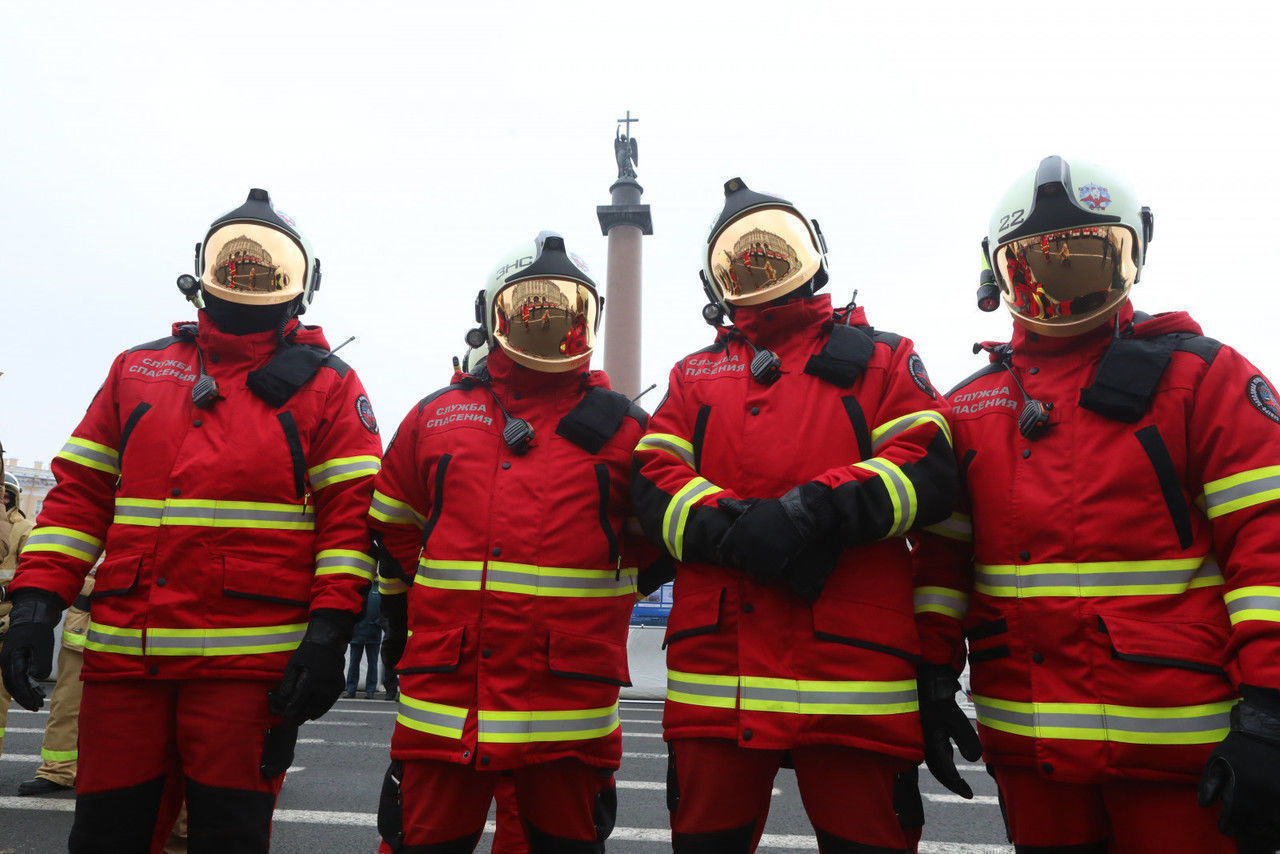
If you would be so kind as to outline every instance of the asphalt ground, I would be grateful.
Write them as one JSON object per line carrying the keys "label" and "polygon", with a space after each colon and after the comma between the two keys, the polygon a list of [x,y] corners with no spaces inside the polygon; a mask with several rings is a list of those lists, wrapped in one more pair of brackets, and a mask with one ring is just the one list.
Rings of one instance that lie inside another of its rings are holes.
{"label": "asphalt ground", "polygon": [[[279,798],[274,822],[272,851],[278,854],[328,854],[332,852],[376,852],[378,842],[375,815],[395,713],[394,704],[381,699],[342,699],[324,719],[306,724],[301,730],[295,760]],[[619,807],[617,825],[607,847],[622,854],[654,854],[671,851],[665,801],[666,749],[661,736],[661,702],[625,700],[622,704],[624,754],[618,780]],[[75,802],[70,794],[44,798],[17,797],[17,784],[33,776],[47,712],[32,713],[11,707],[0,767],[0,854],[48,854],[65,850]],[[922,767],[921,780],[927,822],[920,850],[924,854],[993,854],[1013,851],[1006,843],[993,782],[980,765],[960,764],[960,769],[977,794],[973,801],[964,801],[939,786]],[[818,850],[801,805],[792,771],[781,770],[775,781],[775,794],[760,850],[766,852]],[[491,821],[477,851],[489,851],[492,828]]]}

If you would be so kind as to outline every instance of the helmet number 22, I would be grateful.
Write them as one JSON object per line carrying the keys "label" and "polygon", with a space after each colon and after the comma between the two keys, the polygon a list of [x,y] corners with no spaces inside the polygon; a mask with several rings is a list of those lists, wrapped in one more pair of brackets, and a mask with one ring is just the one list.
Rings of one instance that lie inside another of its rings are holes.
{"label": "helmet number 22", "polygon": [[1002,232],[1012,227],[1022,224],[1024,220],[1025,209],[1018,209],[1003,216],[1000,221],[998,231]]}

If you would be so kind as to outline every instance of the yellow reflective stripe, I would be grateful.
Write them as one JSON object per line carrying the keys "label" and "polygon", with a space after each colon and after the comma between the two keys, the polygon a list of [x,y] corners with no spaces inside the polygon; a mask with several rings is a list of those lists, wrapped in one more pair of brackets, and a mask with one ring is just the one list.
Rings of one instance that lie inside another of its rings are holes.
{"label": "yellow reflective stripe", "polygon": [[1210,482],[1204,486],[1203,508],[1210,519],[1280,498],[1280,466],[1269,466],[1242,472]]}
{"label": "yellow reflective stripe", "polygon": [[91,620],[85,637],[84,649],[133,655],[142,655],[143,645],[142,630],[112,626],[95,622]]}
{"label": "yellow reflective stripe", "polygon": [[892,420],[873,429],[871,433],[872,447],[874,452],[900,434],[922,424],[932,423],[939,428],[949,445],[953,444],[951,432],[945,417],[935,410],[924,410],[911,413]]}
{"label": "yellow reflective stripe", "polygon": [[609,735],[621,726],[616,702],[609,707],[582,709],[524,711],[490,711],[482,709],[478,711],[478,741],[484,743],[525,743],[590,739]]}
{"label": "yellow reflective stripe", "polygon": [[893,510],[893,521],[885,537],[900,536],[910,529],[915,520],[917,509],[916,492],[913,484],[897,465],[879,457],[873,457],[852,465],[875,474],[884,482]]}
{"label": "yellow reflective stripe", "polygon": [[315,514],[312,506],[301,504],[203,499],[166,498],[165,500],[116,497],[114,523],[153,527],[172,526],[290,530],[313,530]]}
{"label": "yellow reflective stripe", "polygon": [[613,569],[587,569],[540,566],[490,560],[484,585],[487,590],[545,596],[587,598],[633,596],[636,590],[637,568]]}
{"label": "yellow reflective stripe", "polygon": [[1013,565],[975,564],[975,591],[994,597],[1022,598],[1052,596],[1120,596],[1180,594],[1191,588],[1211,586],[1222,583],[1219,568],[1211,556],[1174,559]]}
{"label": "yellow reflective stripe", "polygon": [[419,570],[415,575],[413,583],[428,587],[457,590],[480,590],[484,567],[484,561],[464,561],[429,559],[424,557],[419,560]]}
{"label": "yellow reflective stripe", "polygon": [[706,479],[699,477],[694,477],[672,497],[665,511],[662,530],[664,542],[672,555],[678,560],[683,560],[684,533],[690,512],[700,499],[724,491]]}
{"label": "yellow reflective stripe", "polygon": [[81,437],[71,436],[56,456],[115,476],[120,474],[118,451],[114,449]]}
{"label": "yellow reflective stripe", "polygon": [[374,518],[390,524],[399,524],[414,525],[421,529],[425,526],[426,517],[416,511],[410,504],[388,496],[375,488],[372,498],[369,515]]}
{"label": "yellow reflective stripe", "polygon": [[1102,741],[1137,744],[1207,744],[1219,742],[1229,732],[1229,713],[1237,700],[1187,706],[1163,707],[1142,707],[1105,703],[1020,702],[973,695],[978,722],[989,728],[1025,737]]}
{"label": "yellow reflective stripe", "polygon": [[968,597],[965,591],[937,586],[922,586],[914,588],[913,603],[915,613],[937,613],[957,619],[962,619],[968,611]]}
{"label": "yellow reflective stripe", "polygon": [[732,709],[737,706],[738,677],[686,672],[668,669],[667,699],[673,702],[717,708]]}
{"label": "yellow reflective stripe", "polygon": [[741,706],[743,710],[764,711],[794,714],[851,715],[876,715],[910,713],[918,710],[916,680],[871,681],[797,680],[747,676],[740,678]]}
{"label": "yellow reflective stripe", "polygon": [[358,455],[360,456],[343,457],[330,459],[308,469],[308,476],[313,489],[318,490],[337,483],[356,478],[376,475],[380,470],[380,458],[372,455]]}
{"label": "yellow reflective stripe", "polygon": [[399,698],[397,723],[411,729],[447,738],[461,739],[468,712],[467,708],[444,705],[415,698],[404,693],[403,686]]}
{"label": "yellow reflective stripe", "polygon": [[409,585],[403,579],[393,578],[378,577],[378,589],[380,594],[385,596],[405,594],[409,589]]}
{"label": "yellow reflective stripe", "polygon": [[70,528],[54,526],[39,526],[32,531],[24,548],[24,553],[39,552],[55,552],[68,555],[90,563],[96,561],[102,550],[103,544],[101,540],[87,533]]}
{"label": "yellow reflective stripe", "polygon": [[358,550],[342,549],[325,549],[316,554],[316,565],[315,576],[321,576],[335,574],[352,574],[372,582],[376,568],[376,562],[367,554]]}
{"label": "yellow reflective stripe", "polygon": [[674,457],[691,469],[695,469],[694,461],[695,457],[692,444],[687,440],[674,434],[656,433],[652,433],[644,435],[636,446],[635,451],[651,450],[664,452]]}
{"label": "yellow reflective stripe", "polygon": [[83,633],[72,631],[64,627],[61,637],[63,646],[75,650],[83,650],[85,645],[86,637]]}
{"label": "yellow reflective stripe", "polygon": [[963,542],[971,542],[973,538],[973,526],[971,517],[965,514],[954,513],[946,519],[936,524],[924,527],[923,530],[951,539]]}
{"label": "yellow reflective stripe", "polygon": [[76,761],[78,758],[78,749],[59,751],[42,748],[40,754],[43,761],[48,762],[63,762]]}
{"label": "yellow reflective stripe", "polygon": [[1247,586],[1227,592],[1223,597],[1228,609],[1232,625],[1247,621],[1280,622],[1280,586]]}
{"label": "yellow reflective stripe", "polygon": [[293,623],[284,625],[228,628],[147,628],[146,633],[145,654],[155,656],[218,656],[260,654],[294,650],[299,644],[307,627],[307,623]]}

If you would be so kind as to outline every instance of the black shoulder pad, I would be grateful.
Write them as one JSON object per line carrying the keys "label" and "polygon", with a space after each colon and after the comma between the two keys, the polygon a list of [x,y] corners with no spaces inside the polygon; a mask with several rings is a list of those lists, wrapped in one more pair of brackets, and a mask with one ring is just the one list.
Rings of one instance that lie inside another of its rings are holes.
{"label": "black shoulder pad", "polygon": [[1079,401],[1081,407],[1122,423],[1134,423],[1140,420],[1148,410],[1162,376],[1176,346],[1176,335],[1159,335],[1148,338],[1133,337],[1113,339],[1104,353],[1093,380],[1088,387],[1081,390]]}
{"label": "black shoulder pad", "polygon": [[626,415],[634,420],[638,423],[642,430],[647,428],[647,421],[649,416],[647,412],[637,404],[629,401],[629,409]]}
{"label": "black shoulder pad", "polygon": [[832,327],[827,342],[818,353],[810,357],[805,366],[804,373],[816,376],[841,388],[849,388],[866,368],[874,353],[874,332],[867,327],[837,324]]}
{"label": "black shoulder pad", "polygon": [[335,371],[339,377],[344,377],[350,371],[350,366],[331,352],[328,357],[323,361],[321,366],[329,368]]}
{"label": "black shoulder pad", "polygon": [[451,391],[462,390],[469,390],[474,387],[474,384],[455,383],[451,384],[432,393],[420,400],[416,408],[419,413],[429,404],[443,395]]}
{"label": "black shoulder pad", "polygon": [[1178,351],[1189,352],[1201,358],[1207,365],[1211,365],[1222,346],[1222,343],[1209,337],[1200,335],[1176,333],[1177,339],[1174,349]]}
{"label": "black shoulder pad", "polygon": [[171,335],[132,347],[127,352],[132,353],[140,351],[149,351],[162,350],[182,340],[181,336]]}
{"label": "black shoulder pad", "polygon": [[626,396],[614,391],[598,387],[589,389],[578,404],[558,422],[556,434],[567,439],[590,453],[598,453],[620,428],[624,417],[628,416],[633,405]]}
{"label": "black shoulder pad", "polygon": [[889,346],[891,351],[895,351],[903,339],[903,336],[891,332],[869,329],[873,339],[877,343],[884,343]]}
{"label": "black shoulder pad", "polygon": [[961,381],[948,391],[943,397],[949,398],[956,393],[981,377],[1003,370],[1004,368],[1003,364],[999,362],[993,362],[976,371]]}

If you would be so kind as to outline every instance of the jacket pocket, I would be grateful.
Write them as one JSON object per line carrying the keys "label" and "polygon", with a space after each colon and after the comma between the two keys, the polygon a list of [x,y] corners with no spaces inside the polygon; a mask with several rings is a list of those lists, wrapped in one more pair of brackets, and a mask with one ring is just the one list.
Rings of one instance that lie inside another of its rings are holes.
{"label": "jacket pocket", "polygon": [[[871,603],[823,596],[813,606],[814,635],[817,639],[887,654],[915,663],[921,662],[918,637],[912,617]],[[872,641],[867,635],[877,638]]]}
{"label": "jacket pocket", "polygon": [[227,556],[223,558],[223,593],[229,597],[306,608],[310,605],[313,576],[309,573],[286,571],[279,567],[241,558]]}
{"label": "jacket pocket", "polygon": [[1011,656],[1010,646],[1002,642],[1007,639],[1001,636],[1008,634],[1007,620],[1003,617],[981,623],[964,630],[963,634],[969,643],[968,659],[971,664],[975,664]]}
{"label": "jacket pocket", "polygon": [[721,608],[725,592],[723,588],[716,590],[702,591],[681,598],[671,611],[663,644],[664,648],[677,640],[698,635],[712,633],[719,629]]}
{"label": "jacket pocket", "polygon": [[127,595],[137,588],[139,574],[144,555],[134,554],[114,558],[104,561],[97,571],[95,585],[89,600],[94,601],[107,598]]}
{"label": "jacket pocket", "polygon": [[1097,629],[1108,636],[1112,647],[1111,658],[1124,661],[1226,676],[1221,661],[1227,645],[1226,629],[1210,623],[1180,621],[1175,623],[1158,622],[1114,615],[1097,615]]}
{"label": "jacket pocket", "polygon": [[451,628],[420,631],[413,631],[407,643],[407,648],[395,670],[399,674],[436,673],[454,672],[457,668],[460,662],[466,631],[465,625]]}
{"label": "jacket pocket", "polygon": [[630,686],[626,647],[600,639],[567,634],[562,632],[552,631],[549,638],[548,657],[550,671],[553,675],[565,678],[604,683],[615,686]]}
{"label": "jacket pocket", "polygon": [[430,515],[424,525],[421,537],[421,546],[425,546],[431,534],[441,515],[443,508],[445,479],[448,466],[451,460],[451,454],[442,454],[436,465],[433,480],[432,509]]}

